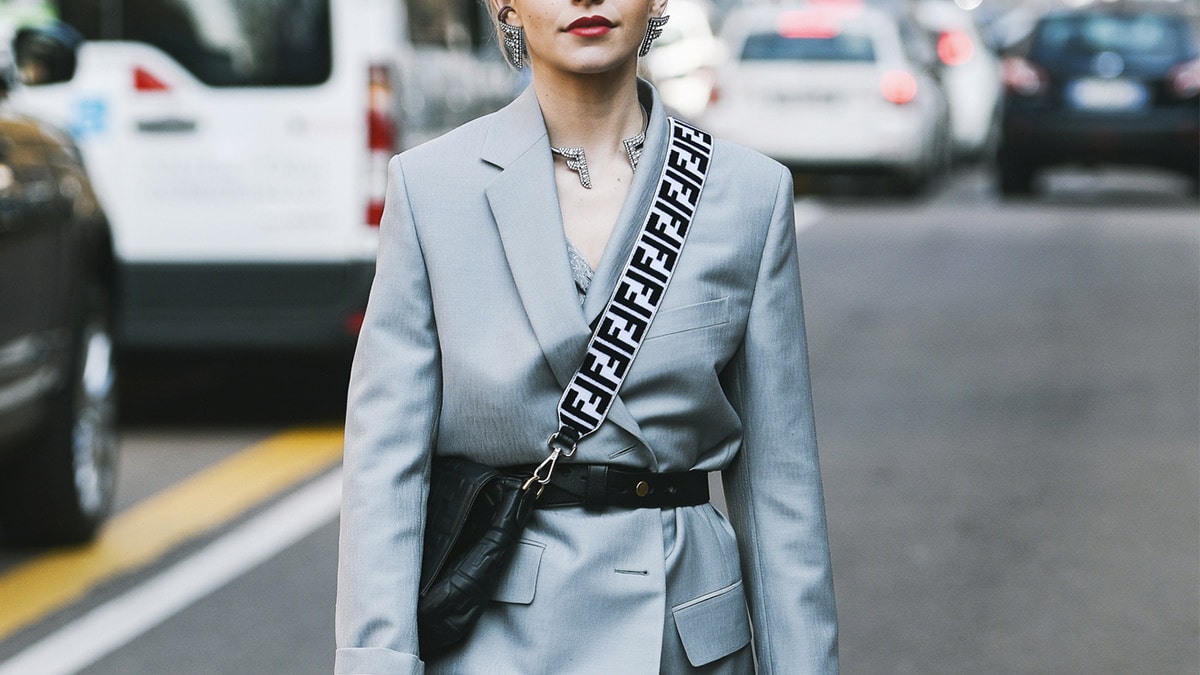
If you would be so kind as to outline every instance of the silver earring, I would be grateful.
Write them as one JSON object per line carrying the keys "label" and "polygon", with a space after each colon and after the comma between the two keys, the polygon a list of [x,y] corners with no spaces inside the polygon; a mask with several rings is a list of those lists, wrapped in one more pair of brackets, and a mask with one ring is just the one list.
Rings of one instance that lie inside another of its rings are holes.
{"label": "silver earring", "polygon": [[646,32],[638,52],[639,56],[643,57],[647,55],[650,50],[652,43],[662,35],[662,27],[668,22],[669,16],[662,16],[660,17],[650,17]]}
{"label": "silver earring", "polygon": [[503,33],[503,47],[506,58],[512,67],[518,70],[522,70],[525,64],[526,47],[525,34],[523,28],[506,23],[505,18],[508,13],[515,11],[512,6],[503,6],[498,13],[498,20],[500,28]]}

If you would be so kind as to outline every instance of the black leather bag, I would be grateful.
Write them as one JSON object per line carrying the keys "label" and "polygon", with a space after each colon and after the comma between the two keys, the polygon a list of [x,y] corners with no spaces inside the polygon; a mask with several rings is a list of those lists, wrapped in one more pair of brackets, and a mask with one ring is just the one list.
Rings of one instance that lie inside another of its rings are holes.
{"label": "black leather bag", "polygon": [[516,549],[518,540],[534,507],[539,485],[527,478],[505,474],[491,467],[460,458],[434,458],[432,467],[418,605],[418,628],[421,653],[424,658],[463,639],[468,634],[492,596]]}

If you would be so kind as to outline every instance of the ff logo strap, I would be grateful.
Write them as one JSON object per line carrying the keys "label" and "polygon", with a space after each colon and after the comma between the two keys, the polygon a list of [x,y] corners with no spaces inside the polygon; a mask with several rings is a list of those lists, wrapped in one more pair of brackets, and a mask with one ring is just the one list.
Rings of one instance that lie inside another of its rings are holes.
{"label": "ff logo strap", "polygon": [[548,439],[553,455],[542,465],[551,469],[558,454],[571,456],[580,440],[600,428],[637,354],[665,294],[688,234],[701,194],[713,152],[713,136],[671,117],[667,155],[651,206],[613,293],[595,325],[583,362],[566,387],[558,406],[558,430]]}

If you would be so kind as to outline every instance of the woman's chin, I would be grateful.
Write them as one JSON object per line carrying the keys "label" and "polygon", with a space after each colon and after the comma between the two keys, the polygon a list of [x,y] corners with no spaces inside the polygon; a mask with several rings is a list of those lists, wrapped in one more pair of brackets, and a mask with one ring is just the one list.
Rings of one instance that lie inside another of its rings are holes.
{"label": "woman's chin", "polygon": [[560,70],[566,73],[581,76],[592,77],[604,75],[620,76],[636,68],[626,69],[628,61],[624,59],[618,59],[608,55],[602,56],[575,58],[564,64]]}

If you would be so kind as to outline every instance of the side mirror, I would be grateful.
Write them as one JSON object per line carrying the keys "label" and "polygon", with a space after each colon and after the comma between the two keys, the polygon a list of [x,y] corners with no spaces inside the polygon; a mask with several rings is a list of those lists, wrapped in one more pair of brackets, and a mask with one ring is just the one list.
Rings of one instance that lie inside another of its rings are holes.
{"label": "side mirror", "polygon": [[59,21],[43,26],[22,28],[16,34],[13,41],[13,52],[19,80],[27,85],[33,86],[66,82],[74,76],[77,63],[77,51],[83,40],[82,34],[69,25]]}

